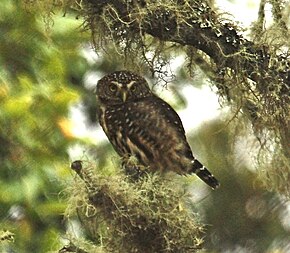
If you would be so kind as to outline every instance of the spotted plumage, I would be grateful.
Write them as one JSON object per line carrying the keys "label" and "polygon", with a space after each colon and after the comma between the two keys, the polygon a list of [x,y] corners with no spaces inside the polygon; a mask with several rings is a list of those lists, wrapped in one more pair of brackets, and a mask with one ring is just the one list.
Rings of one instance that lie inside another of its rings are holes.
{"label": "spotted plumage", "polygon": [[105,76],[99,80],[96,90],[97,97],[99,105],[99,118],[100,124],[117,153],[124,158],[134,155],[142,165],[147,166],[154,171],[174,171],[179,174],[185,174],[194,173],[206,183],[213,188],[217,188],[219,184],[212,174],[194,157],[187,141],[182,123],[178,115],[171,106],[153,93],[151,91],[145,79],[135,73],[127,71],[118,71]]}

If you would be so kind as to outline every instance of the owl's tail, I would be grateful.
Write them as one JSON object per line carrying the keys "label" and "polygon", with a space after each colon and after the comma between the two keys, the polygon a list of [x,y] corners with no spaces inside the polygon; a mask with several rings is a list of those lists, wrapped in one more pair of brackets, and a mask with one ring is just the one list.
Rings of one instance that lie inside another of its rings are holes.
{"label": "owl's tail", "polygon": [[192,161],[192,165],[191,170],[190,172],[194,173],[202,180],[213,189],[214,189],[218,188],[220,184],[219,183],[217,179],[213,176],[207,168],[202,165],[199,161],[195,159],[195,160]]}

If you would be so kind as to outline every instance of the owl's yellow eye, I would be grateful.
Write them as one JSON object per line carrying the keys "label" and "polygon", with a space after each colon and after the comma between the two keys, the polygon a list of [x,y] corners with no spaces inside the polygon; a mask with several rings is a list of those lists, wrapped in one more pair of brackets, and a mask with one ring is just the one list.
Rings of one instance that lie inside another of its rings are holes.
{"label": "owl's yellow eye", "polygon": [[136,85],[134,85],[129,89],[133,92],[136,91]]}
{"label": "owl's yellow eye", "polygon": [[111,92],[115,92],[117,90],[117,86],[115,84],[111,84],[110,83],[109,88]]}

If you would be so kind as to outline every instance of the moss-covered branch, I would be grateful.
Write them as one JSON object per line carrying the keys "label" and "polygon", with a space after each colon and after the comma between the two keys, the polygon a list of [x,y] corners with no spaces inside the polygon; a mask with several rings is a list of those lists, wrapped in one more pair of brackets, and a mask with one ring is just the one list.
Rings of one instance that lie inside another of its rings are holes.
{"label": "moss-covered branch", "polygon": [[[269,48],[254,43],[244,38],[239,33],[239,28],[232,22],[223,20],[209,5],[206,1],[160,1],[158,4],[153,1],[97,1],[87,0],[88,5],[86,6],[90,11],[87,17],[87,23],[93,32],[102,24],[111,32],[115,39],[127,39],[134,34],[142,36],[145,34],[149,34],[163,41],[169,41],[192,46],[207,54],[215,63],[219,68],[228,67],[235,71],[241,71],[251,79],[256,82],[263,82],[266,86],[260,86],[261,91],[269,84],[271,80],[280,77],[281,81],[280,93],[284,94],[288,85],[290,84],[290,72],[287,68],[277,70],[275,65],[270,64],[271,53]],[[276,58],[280,63],[289,64],[289,62],[282,54]],[[275,9],[281,10],[277,6]],[[276,14],[277,18],[280,16]]]}
{"label": "moss-covered branch", "polygon": [[201,235],[202,227],[197,223],[195,214],[190,211],[186,205],[184,192],[171,181],[169,181],[157,175],[150,175],[142,177],[139,181],[132,183],[126,177],[121,175],[108,177],[98,176],[96,171],[92,165],[87,162],[75,161],[72,166],[84,183],[80,188],[80,184],[75,188],[71,203],[70,208],[77,208],[78,214],[84,225],[90,231],[92,240],[100,242],[100,238],[102,238],[102,244],[105,250],[109,252],[140,252],[144,253],[159,252],[195,252],[201,248]]}

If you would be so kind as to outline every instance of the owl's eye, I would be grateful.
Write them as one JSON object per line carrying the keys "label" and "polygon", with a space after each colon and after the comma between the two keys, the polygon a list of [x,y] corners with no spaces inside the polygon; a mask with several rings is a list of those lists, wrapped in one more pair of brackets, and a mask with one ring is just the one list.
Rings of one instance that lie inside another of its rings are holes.
{"label": "owl's eye", "polygon": [[115,84],[111,84],[110,83],[109,88],[111,92],[115,92],[117,90],[117,86]]}
{"label": "owl's eye", "polygon": [[129,89],[133,92],[136,91],[137,88],[136,85],[134,85]]}

